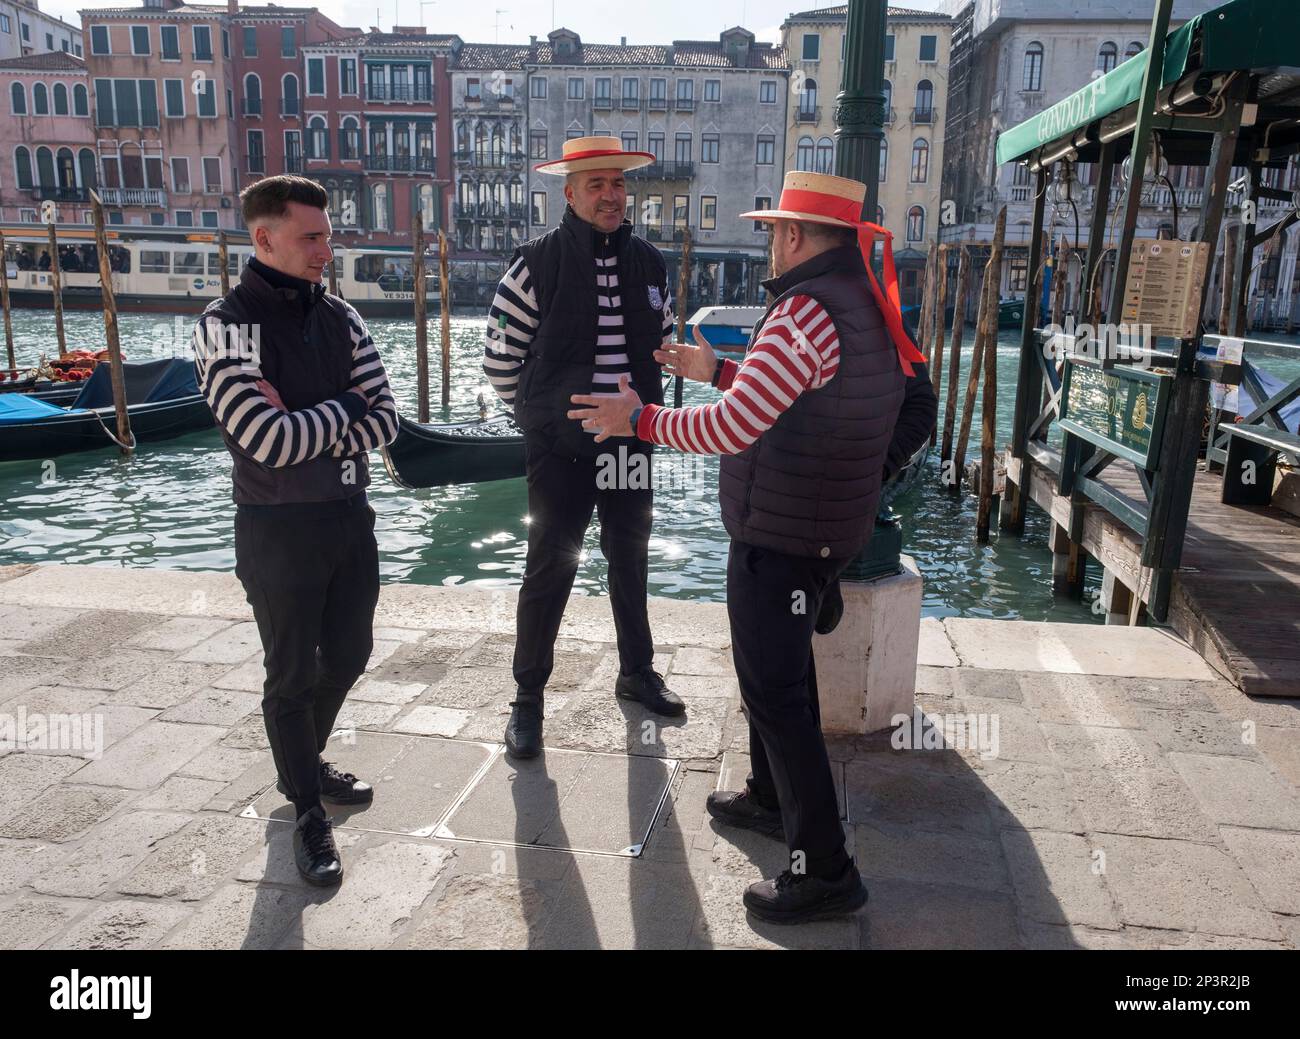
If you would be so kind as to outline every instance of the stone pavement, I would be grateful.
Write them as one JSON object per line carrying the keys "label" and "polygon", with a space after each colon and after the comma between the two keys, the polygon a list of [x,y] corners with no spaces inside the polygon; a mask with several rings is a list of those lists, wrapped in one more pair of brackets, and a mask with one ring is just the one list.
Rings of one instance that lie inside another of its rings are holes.
{"label": "stone pavement", "polygon": [[104,724],[102,757],[39,744],[0,752],[0,945],[22,948],[367,947],[1297,948],[1300,936],[1300,701],[1250,701],[1161,630],[953,619],[923,622],[917,700],[939,725],[919,733],[924,744],[945,733],[947,749],[893,749],[888,735],[829,740],[849,837],[870,890],[869,906],[853,918],[783,929],[748,920],[739,900],[745,884],[784,866],[784,847],[761,836],[716,827],[702,807],[709,790],[744,778],[747,732],[729,659],[725,607],[652,599],[658,666],[689,706],[686,723],[663,724],[611,696],[616,663],[607,602],[575,596],[566,617],[547,705],[547,756],[519,769],[501,757],[497,742],[508,710],[514,593],[387,585],[381,596],[373,659],[340,718],[337,760],[367,768],[379,791],[374,807],[339,820],[347,878],[339,890],[307,889],[295,871],[260,720],[260,643],[233,575],[48,565],[0,569],[0,724],[44,725],[56,716],[90,715]]}

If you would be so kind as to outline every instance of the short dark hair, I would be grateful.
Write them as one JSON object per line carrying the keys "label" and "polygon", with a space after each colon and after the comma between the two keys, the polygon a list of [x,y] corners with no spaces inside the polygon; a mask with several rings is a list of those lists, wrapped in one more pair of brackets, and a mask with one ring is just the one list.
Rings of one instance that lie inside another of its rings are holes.
{"label": "short dark hair", "polygon": [[852,228],[848,228],[811,221],[797,221],[803,235],[824,241],[829,240],[836,246],[858,245],[857,231]]}
{"label": "short dark hair", "polygon": [[246,226],[258,219],[267,217],[278,218],[286,215],[289,201],[325,210],[328,204],[328,196],[322,185],[315,181],[304,177],[292,175],[277,175],[258,180],[240,193],[241,212]]}

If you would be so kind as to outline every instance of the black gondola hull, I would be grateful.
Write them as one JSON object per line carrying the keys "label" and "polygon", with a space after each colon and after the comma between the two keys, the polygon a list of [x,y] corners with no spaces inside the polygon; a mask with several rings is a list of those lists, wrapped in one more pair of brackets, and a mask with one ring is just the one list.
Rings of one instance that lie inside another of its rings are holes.
{"label": "black gondola hull", "polygon": [[[97,409],[98,419],[93,414],[71,413],[0,426],[0,462],[50,458],[75,452],[113,447],[113,442],[99,421],[116,435],[116,418],[113,408]],[[212,427],[214,423],[211,409],[202,395],[194,395],[166,401],[128,406],[128,412],[132,431],[137,443],[160,441]]]}

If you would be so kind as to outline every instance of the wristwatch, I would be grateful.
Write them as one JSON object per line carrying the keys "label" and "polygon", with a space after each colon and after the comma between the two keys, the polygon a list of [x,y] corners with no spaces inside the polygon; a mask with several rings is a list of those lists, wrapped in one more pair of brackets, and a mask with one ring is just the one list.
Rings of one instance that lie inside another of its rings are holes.
{"label": "wristwatch", "polygon": [[645,407],[642,405],[633,410],[629,418],[633,438],[638,438],[637,429],[640,416]]}
{"label": "wristwatch", "polygon": [[726,363],[726,359],[722,357],[718,357],[716,361],[714,372],[710,381],[713,387],[717,388]]}

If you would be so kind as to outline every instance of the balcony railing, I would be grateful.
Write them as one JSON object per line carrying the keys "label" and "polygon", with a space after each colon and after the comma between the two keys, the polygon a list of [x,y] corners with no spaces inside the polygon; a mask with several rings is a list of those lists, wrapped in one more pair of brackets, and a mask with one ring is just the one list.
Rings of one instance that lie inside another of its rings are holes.
{"label": "balcony railing", "polygon": [[298,117],[300,114],[300,103],[298,98],[287,98],[281,100],[280,107],[280,115],[283,117]]}
{"label": "balcony railing", "polygon": [[436,156],[398,156],[378,154],[368,154],[364,160],[364,168],[369,171],[392,172],[423,172],[432,173],[436,172]]}
{"label": "balcony railing", "polygon": [[937,122],[937,109],[930,107],[919,108],[915,106],[912,110],[911,122],[915,125],[929,125]]}
{"label": "balcony railing", "polygon": [[82,202],[89,201],[89,190],[85,188],[49,186],[39,186],[31,190],[31,196],[34,200],[41,201],[50,200],[64,202]]}
{"label": "balcony railing", "polygon": [[[634,232],[649,242],[684,242],[686,228],[655,225],[646,225],[634,228]],[[691,228],[691,234],[695,235],[695,229]]]}
{"label": "balcony railing", "polygon": [[652,111],[666,111],[668,108],[668,101],[666,97],[650,97],[647,102],[648,109]]}
{"label": "balcony railing", "polygon": [[677,111],[690,112],[694,112],[696,104],[694,98],[689,98],[677,97],[675,101],[675,108]]}
{"label": "balcony railing", "polygon": [[370,83],[366,85],[366,100],[373,102],[431,102],[433,98],[433,84],[391,84]]}
{"label": "balcony railing", "polygon": [[100,191],[102,201],[107,205],[130,206],[154,206],[167,207],[167,193],[160,189],[126,188],[105,188]]}
{"label": "balcony railing", "polygon": [[264,154],[250,154],[247,158],[248,173],[265,174],[265,158]]}
{"label": "balcony railing", "polygon": [[597,96],[593,98],[593,108],[600,110],[609,110],[613,108],[613,99],[609,96]]}
{"label": "balcony railing", "polygon": [[629,97],[625,96],[620,99],[619,106],[622,110],[629,111],[639,111],[641,107],[641,102],[639,97]]}
{"label": "balcony railing", "polygon": [[822,108],[820,106],[806,107],[802,106],[796,110],[795,119],[796,123],[816,123],[820,121]]}
{"label": "balcony railing", "polygon": [[885,110],[883,120],[885,125],[892,125],[896,119],[896,109],[892,107],[889,107]]}
{"label": "balcony railing", "polygon": [[243,100],[242,108],[244,116],[262,116],[262,103],[261,99],[255,99],[247,98]]}
{"label": "balcony railing", "polygon": [[668,180],[689,179],[694,174],[694,163],[687,161],[670,161],[666,162],[657,162],[641,168],[628,171],[627,177],[633,179],[640,179],[653,180],[659,179]]}
{"label": "balcony railing", "polygon": [[303,156],[296,154],[285,155],[284,164],[285,173],[301,173],[303,169]]}

